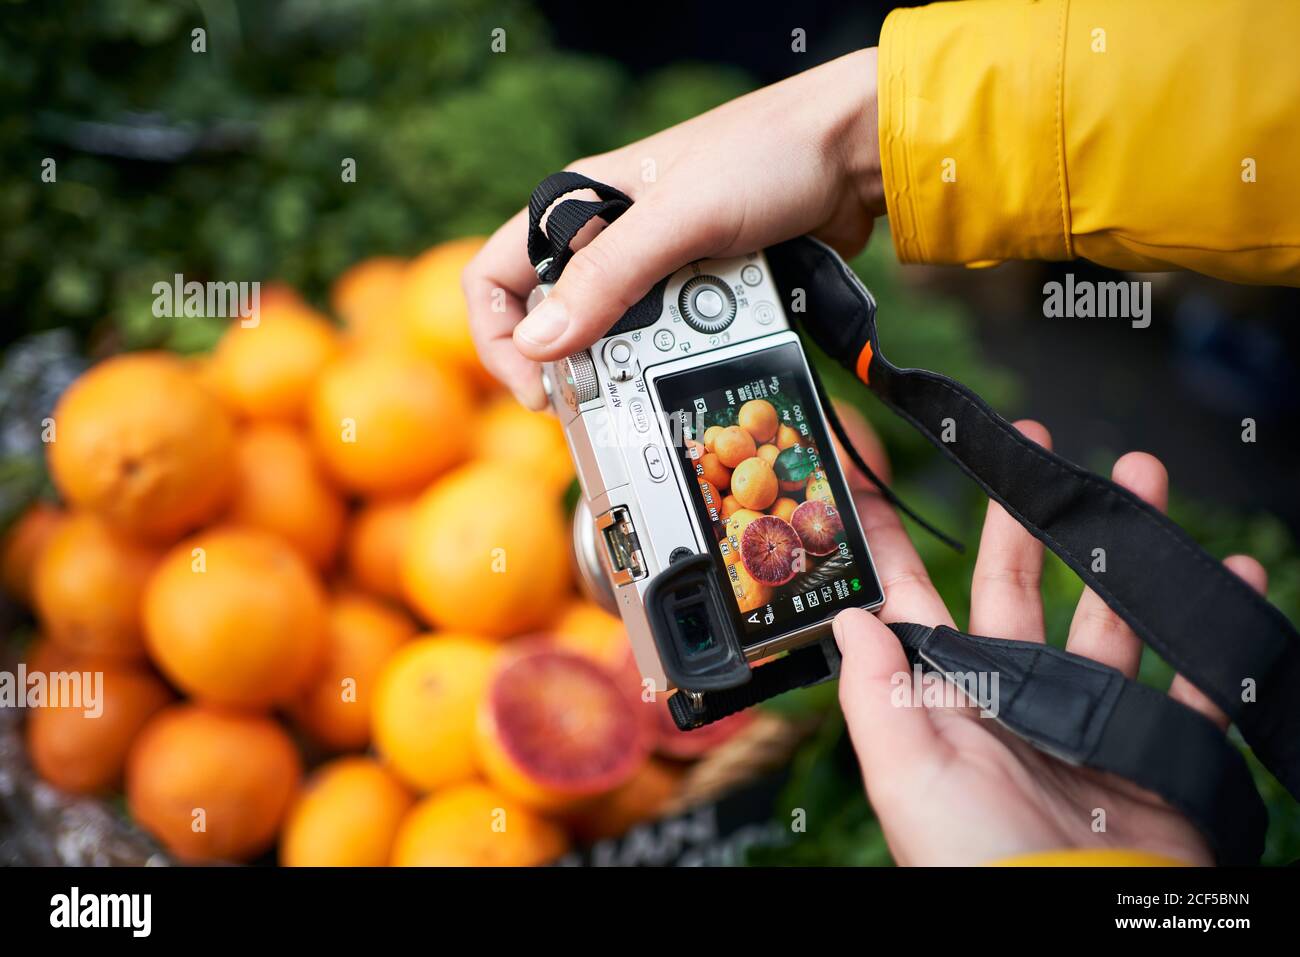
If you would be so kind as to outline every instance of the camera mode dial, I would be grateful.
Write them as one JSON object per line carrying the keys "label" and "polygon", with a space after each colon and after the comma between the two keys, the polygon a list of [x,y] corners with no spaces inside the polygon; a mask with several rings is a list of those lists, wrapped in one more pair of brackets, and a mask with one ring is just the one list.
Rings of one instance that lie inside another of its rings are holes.
{"label": "camera mode dial", "polygon": [[679,298],[679,308],[686,323],[697,331],[707,334],[715,334],[726,328],[735,319],[737,308],[735,296],[724,281],[715,276],[701,275],[692,278],[683,285]]}
{"label": "camera mode dial", "polygon": [[567,357],[560,362],[559,367],[564,380],[560,384],[561,394],[566,404],[575,411],[582,404],[596,398],[599,394],[599,387],[595,364],[589,351],[584,350]]}

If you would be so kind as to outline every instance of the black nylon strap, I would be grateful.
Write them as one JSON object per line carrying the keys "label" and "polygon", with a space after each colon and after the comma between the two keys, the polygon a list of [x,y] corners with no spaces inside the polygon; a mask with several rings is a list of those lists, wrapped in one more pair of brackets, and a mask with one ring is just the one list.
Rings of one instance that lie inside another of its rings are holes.
{"label": "black nylon strap", "polygon": [[1191,821],[1208,841],[1220,865],[1255,864],[1261,855],[1268,817],[1243,756],[1210,720],[1166,695],[1126,678],[1116,669],[1044,644],[974,636],[943,626],[933,629],[913,624],[890,624],[912,659],[957,687],[970,687],[968,675],[998,675],[997,695],[978,704],[997,708],[993,719],[1022,739],[1068,763],[1118,775],[1157,794]]}
{"label": "black nylon strap", "polygon": [[[619,190],[574,172],[564,171],[547,177],[531,195],[529,206],[528,254],[535,269],[547,264],[538,274],[542,282],[555,282],[573,254],[570,244],[578,231],[592,219],[598,217],[609,223],[616,219],[632,205],[632,199]],[[599,197],[598,201],[571,199],[554,205],[563,195],[585,189],[592,190]],[[552,209],[544,232],[541,225],[548,209]]]}
{"label": "black nylon strap", "polygon": [[743,685],[728,689],[702,693],[699,697],[702,707],[696,708],[686,694],[679,692],[668,698],[669,711],[680,730],[695,729],[794,689],[817,684],[839,677],[841,658],[833,638],[827,638],[816,644],[794,650],[782,657],[753,669],[751,679]]}
{"label": "black nylon strap", "polygon": [[784,289],[793,281],[809,289],[803,325],[825,350],[855,372],[862,348],[871,346],[867,386],[968,474],[979,486],[1058,556],[1146,642],[1230,716],[1260,759],[1295,796],[1300,796],[1300,635],[1276,608],[1198,546],[1177,524],[1125,489],[1034,444],[966,387],[935,372],[894,367],[882,354],[876,328],[874,300],[851,271],[827,246],[804,238],[769,249],[769,258]]}

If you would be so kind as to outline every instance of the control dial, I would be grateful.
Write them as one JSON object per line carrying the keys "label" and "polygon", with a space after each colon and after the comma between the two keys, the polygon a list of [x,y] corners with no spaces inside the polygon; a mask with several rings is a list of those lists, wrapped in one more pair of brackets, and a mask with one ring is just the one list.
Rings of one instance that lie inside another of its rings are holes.
{"label": "control dial", "polygon": [[596,398],[599,393],[599,387],[595,364],[589,351],[585,350],[573,354],[560,361],[559,369],[562,380],[560,384],[561,395],[566,404],[575,411],[584,403]]}
{"label": "control dial", "polygon": [[688,325],[702,333],[715,334],[729,326],[736,316],[737,306],[735,296],[724,281],[714,276],[700,275],[688,280],[682,287],[679,298],[679,309]]}

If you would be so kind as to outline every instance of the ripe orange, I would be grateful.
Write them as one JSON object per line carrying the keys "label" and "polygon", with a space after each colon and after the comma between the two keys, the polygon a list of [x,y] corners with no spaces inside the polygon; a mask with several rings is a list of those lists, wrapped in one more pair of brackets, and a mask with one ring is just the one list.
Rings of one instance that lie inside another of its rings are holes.
{"label": "ripe orange", "polygon": [[74,651],[120,659],[144,657],[140,602],[147,583],[163,554],[156,546],[137,543],[92,513],[73,513],[61,522],[41,552],[33,573],[33,597],[37,615],[48,637]]}
{"label": "ripe orange", "polygon": [[161,711],[145,727],[130,750],[126,772],[126,795],[131,817],[183,861],[247,861],[269,849],[297,791],[302,773],[300,758],[286,732],[270,718],[220,710],[199,704],[180,704]]}
{"label": "ripe orange", "polygon": [[770,514],[777,516],[788,522],[789,522],[798,504],[795,500],[787,497],[782,497],[777,499],[770,510]]}
{"label": "ripe orange", "polygon": [[721,516],[724,521],[728,519],[743,507],[733,495],[725,495],[722,501]]}
{"label": "ripe orange", "polygon": [[397,303],[406,262],[401,258],[376,256],[359,262],[338,277],[330,291],[330,306],[342,320],[351,338],[362,347],[397,345],[401,338],[401,328],[398,320]]}
{"label": "ripe orange", "polygon": [[495,463],[479,462],[462,467],[432,486],[416,504],[402,567],[404,591],[408,601],[426,620],[438,627],[497,637],[519,634],[542,626],[555,616],[568,593],[570,581],[569,532],[556,495],[516,469]]}
{"label": "ripe orange", "polygon": [[172,682],[202,701],[231,707],[260,708],[287,701],[301,689],[319,663],[326,640],[325,600],[321,587],[306,564],[290,546],[268,533],[251,529],[217,528],[194,537],[170,551],[148,584],[143,600],[146,642],[153,659]]}
{"label": "ripe orange", "polygon": [[751,435],[745,430],[737,426],[730,426],[715,436],[713,449],[722,465],[728,468],[734,469],[746,460],[756,455],[756,445]]}
{"label": "ripe orange", "polygon": [[311,435],[315,447],[328,471],[347,489],[374,494],[415,492],[436,476],[464,459],[469,450],[471,411],[467,394],[456,376],[429,360],[386,352],[353,353],[332,363],[320,376],[311,402]]}
{"label": "ripe orange", "polygon": [[323,663],[292,708],[293,715],[310,736],[325,746],[339,750],[364,748],[370,739],[370,715],[378,675],[397,648],[416,633],[415,626],[405,614],[378,600],[361,594],[345,592],[332,597],[329,604],[327,637]]}
{"label": "ripe orange", "polygon": [[407,342],[417,354],[451,363],[469,382],[481,387],[488,387],[494,382],[481,364],[470,333],[467,305],[460,278],[465,267],[486,241],[476,236],[447,242],[429,249],[410,263],[403,277],[397,306]]}
{"label": "ripe orange", "polygon": [[771,444],[765,444],[758,447],[756,454],[770,465],[775,465],[775,462],[781,450],[775,445]]}
{"label": "ripe orange", "polygon": [[478,457],[518,468],[558,494],[566,490],[575,477],[575,472],[561,425],[554,416],[544,412],[535,412],[524,407],[510,396],[503,396],[491,402],[480,415],[474,428],[475,452]]}
{"label": "ripe orange", "polygon": [[317,464],[310,444],[298,430],[280,423],[253,424],[238,436],[236,448],[237,485],[227,519],[236,524],[275,533],[298,550],[303,557],[316,568],[330,567],[339,548],[345,520],[345,505],[339,493],[326,481]]}
{"label": "ripe orange", "polygon": [[303,419],[314,382],[321,370],[338,353],[339,345],[336,329],[326,318],[300,304],[263,302],[255,326],[244,327],[239,320],[234,321],[223,335],[214,352],[211,380],[229,406],[249,419],[291,421]]}
{"label": "ripe orange", "polygon": [[765,399],[755,399],[746,402],[739,409],[737,419],[738,425],[750,433],[756,443],[761,445],[770,442],[776,437],[779,423],[776,408]]}
{"label": "ripe orange", "polygon": [[548,863],[566,852],[569,843],[561,829],[508,797],[481,783],[468,781],[429,796],[415,806],[401,826],[394,844],[392,863],[396,866],[536,866]]}
{"label": "ripe orange", "polygon": [[492,643],[469,635],[441,634],[405,643],[391,657],[380,673],[374,692],[372,712],[372,732],[376,750],[401,779],[419,791],[430,791],[471,777],[475,771],[473,732],[477,709],[486,687],[497,649]]}
{"label": "ripe orange", "polygon": [[63,511],[52,503],[37,501],[28,507],[13,523],[5,534],[0,550],[0,582],[11,597],[25,604],[32,603],[32,580],[35,565],[45,546],[63,518]]}
{"label": "ripe orange", "polygon": [[612,674],[585,658],[563,651],[528,648],[504,653],[493,672],[480,708],[476,730],[477,757],[481,768],[490,782],[529,807],[545,812],[567,810],[618,787],[632,777],[646,760],[649,745],[646,722],[625,690]]}
{"label": "ripe orange", "polygon": [[171,691],[147,669],[128,665],[112,665],[75,656],[59,663],[59,671],[86,670],[103,675],[94,708],[84,697],[80,706],[43,707],[32,710],[28,718],[26,731],[29,756],[36,770],[44,779],[62,790],[75,793],[96,794],[115,788],[120,783],[128,752],[138,732],[152,716],[173,698]]}
{"label": "ripe orange", "polygon": [[357,585],[379,596],[400,601],[402,597],[401,564],[408,536],[408,530],[415,500],[414,496],[370,500],[353,515],[347,534],[345,548],[348,572]]}
{"label": "ripe orange", "polygon": [[107,359],[80,377],[64,394],[54,410],[55,440],[49,444],[47,455],[52,478],[66,502],[96,512],[133,534],[171,539],[213,518],[224,506],[233,487],[233,429],[226,411],[194,378],[181,361],[160,353],[135,353]]}
{"label": "ripe orange", "polygon": [[732,493],[744,508],[759,510],[767,509],[776,500],[779,490],[779,484],[773,468],[761,458],[754,456],[740,463],[736,468],[732,477]]}
{"label": "ripe orange", "polygon": [[612,672],[616,672],[625,667],[632,654],[627,633],[621,619],[592,602],[580,599],[573,601],[549,628],[549,632],[556,647],[566,649],[596,662]]}
{"label": "ripe orange", "polygon": [[781,424],[778,429],[776,437],[776,444],[778,449],[782,451],[793,446],[801,444],[802,440],[799,432],[791,426],[786,424]]}
{"label": "ripe orange", "polygon": [[715,451],[715,445],[717,437],[721,435],[724,430],[722,426],[715,425],[706,429],[702,437],[706,451],[711,452]]}
{"label": "ripe orange", "polygon": [[288,816],[281,839],[279,856],[281,864],[288,866],[387,866],[398,828],[413,802],[413,796],[389,771],[371,757],[343,757],[321,766],[309,777]]}
{"label": "ripe orange", "polygon": [[736,597],[739,610],[744,614],[766,605],[771,599],[772,590],[769,586],[755,581],[739,558],[739,552],[734,552],[726,563],[729,582]]}
{"label": "ripe orange", "polygon": [[711,484],[720,492],[726,492],[730,485],[731,477],[731,470],[722,464],[716,453],[707,453],[700,459],[700,465],[703,470],[702,477]]}

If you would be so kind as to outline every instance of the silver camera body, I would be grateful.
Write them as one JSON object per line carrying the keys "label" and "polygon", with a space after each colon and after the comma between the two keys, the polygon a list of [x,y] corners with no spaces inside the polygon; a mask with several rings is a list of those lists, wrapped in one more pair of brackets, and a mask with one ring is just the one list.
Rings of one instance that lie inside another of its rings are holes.
{"label": "silver camera body", "polygon": [[[689,264],[660,283],[642,303],[641,318],[631,324],[626,319],[590,348],[544,366],[542,384],[563,427],[581,487],[574,528],[575,555],[581,578],[593,599],[622,616],[640,672],[662,693],[675,687],[664,669],[643,601],[650,582],[674,561],[717,548],[717,540],[691,496],[698,480],[682,450],[682,431],[661,400],[658,383],[683,372],[738,361],[775,349],[803,366],[797,371],[811,383],[808,366],[763,253],[706,261]],[[804,619],[743,647],[745,660],[754,661],[828,637],[832,612],[819,619],[797,597]],[[868,552],[860,557],[874,586],[863,590],[861,607],[879,607],[879,588]],[[837,506],[845,523],[861,530],[853,504],[846,491]],[[819,456],[842,478],[832,443],[827,438]],[[808,416],[826,421],[815,394],[803,397]],[[528,304],[529,310],[551,290],[545,283],[534,290]],[[772,625],[773,607],[749,611]]]}

